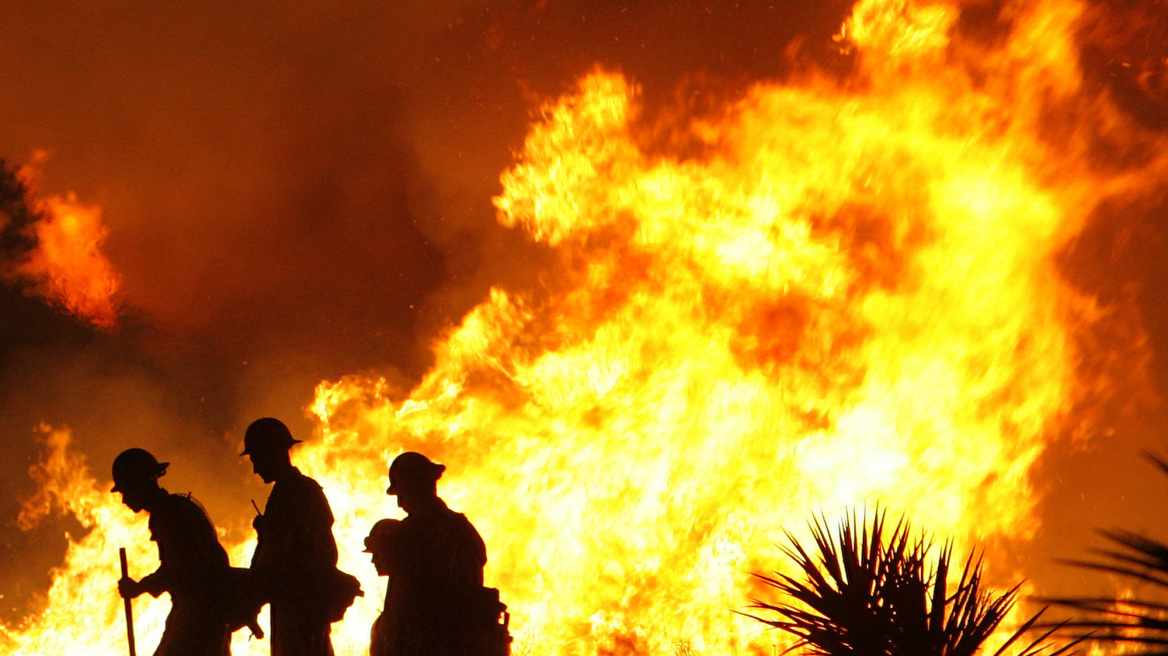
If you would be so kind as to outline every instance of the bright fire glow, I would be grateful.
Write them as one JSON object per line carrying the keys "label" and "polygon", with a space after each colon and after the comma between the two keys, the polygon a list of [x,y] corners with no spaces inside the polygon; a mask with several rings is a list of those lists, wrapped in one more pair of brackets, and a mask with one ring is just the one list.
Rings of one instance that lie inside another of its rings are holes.
{"label": "bright fire glow", "polygon": [[[361,577],[367,594],[333,630],[339,654],[363,654],[381,590],[360,544],[374,520],[397,512],[384,494],[386,462],[401,450],[418,450],[449,466],[438,491],[476,524],[489,546],[488,584],[499,587],[512,612],[517,654],[769,654],[781,637],[730,612],[748,604],[751,572],[773,570],[784,528],[799,534],[810,516],[877,504],[910,514],[915,525],[970,545],[998,535],[1023,540],[1036,529],[1029,470],[1093,381],[1080,379],[1075,336],[1099,316],[1096,304],[1060,279],[1055,259],[1103,198],[1140,187],[1140,176],[1109,177],[1088,165],[1086,138],[1071,122],[1111,110],[1105,101],[1080,99],[1071,33],[1083,7],[1072,0],[1017,7],[1010,37],[992,54],[952,41],[955,7],[863,1],[843,33],[861,57],[861,75],[846,88],[823,80],[757,85],[721,115],[670,128],[689,154],[683,158],[653,140],[663,132],[643,116],[636,85],[617,74],[595,71],[545,108],[495,201],[500,221],[546,245],[560,260],[531,290],[496,289],[433,346],[437,362],[413,391],[394,390],[385,380],[355,377],[320,384],[312,411],[321,419],[318,435],[293,451],[296,463],[323,483],[334,508],[342,568]],[[93,531],[72,546],[45,614],[9,635],[10,654],[117,653],[122,645],[114,586],[117,545],[148,545],[136,521],[90,479],[69,512],[92,518]],[[267,643],[247,642],[240,632],[235,654],[266,654]],[[1162,155],[1141,174],[1162,179],[1167,168]],[[251,545],[231,545],[233,561],[241,565]],[[158,621],[147,619],[144,642],[158,639]],[[1049,116],[1050,103],[1078,111]],[[158,602],[139,606],[156,619]]]}
{"label": "bright fire glow", "polygon": [[[17,522],[23,528],[29,528],[47,514],[72,514],[87,532],[82,536],[70,536],[64,563],[53,572],[53,582],[46,594],[44,611],[21,627],[8,627],[0,640],[0,651],[10,654],[118,654],[126,652],[126,636],[116,584],[121,575],[117,548],[126,546],[133,576],[140,577],[158,567],[157,554],[145,521],[121,504],[119,495],[109,493],[110,485],[96,482],[83,456],[70,451],[71,435],[69,430],[40,426],[39,431],[44,447],[41,461],[30,469],[30,474],[40,486],[38,494],[26,502]],[[150,654],[160,638],[169,603],[144,596],[134,602],[135,618],[140,653]]]}
{"label": "bright fire glow", "polygon": [[[120,286],[120,277],[102,251],[102,247],[108,235],[108,230],[102,222],[100,207],[82,205],[71,192],[66,196],[28,197],[29,206],[41,216],[31,227],[37,246],[13,269],[12,274],[30,284],[28,291],[102,329],[111,329],[116,326],[118,306],[116,294]],[[35,174],[26,166],[19,173],[28,185]]]}

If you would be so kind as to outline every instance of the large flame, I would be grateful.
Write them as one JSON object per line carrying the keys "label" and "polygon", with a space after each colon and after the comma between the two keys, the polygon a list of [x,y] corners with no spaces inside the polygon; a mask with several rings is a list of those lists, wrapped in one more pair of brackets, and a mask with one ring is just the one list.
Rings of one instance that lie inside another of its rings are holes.
{"label": "large flame", "polygon": [[[476,524],[489,546],[488,583],[499,587],[512,612],[517,653],[564,654],[770,653],[779,637],[734,614],[754,591],[749,573],[773,569],[782,529],[798,532],[810,515],[874,504],[909,513],[917,525],[972,545],[1000,535],[1023,540],[1036,529],[1030,469],[1094,381],[1083,379],[1075,340],[1103,311],[1060,278],[1056,258],[1102,200],[1165,177],[1165,157],[1150,158],[1138,173],[1102,172],[1089,161],[1090,142],[1079,121],[1104,121],[1110,130],[1131,130],[1104,98],[1082,95],[1071,36],[1083,6],[1070,0],[1011,7],[1011,30],[994,51],[952,39],[958,9],[934,3],[861,2],[840,39],[860,56],[860,74],[845,85],[820,79],[756,86],[720,115],[668,126],[644,118],[636,86],[619,74],[597,71],[581,79],[573,91],[547,104],[495,201],[501,223],[526,231],[558,258],[527,290],[495,289],[435,346],[436,364],[413,390],[399,390],[383,379],[356,377],[320,384],[312,410],[320,419],[319,435],[293,452],[296,463],[323,483],[334,509],[342,569],[360,575],[367,594],[333,630],[339,653],[363,653],[383,588],[361,551],[361,541],[376,518],[397,512],[384,494],[386,462],[401,450],[418,450],[449,466],[439,492]],[[93,517],[93,531],[71,547],[45,614],[7,636],[14,653],[117,653],[112,539],[145,542],[113,498],[83,493],[72,512]],[[236,637],[235,654],[266,654],[267,644]],[[106,614],[69,610],[77,603],[100,604]],[[237,565],[251,549],[242,543],[230,548]],[[69,629],[62,615],[95,623]],[[158,623],[142,628],[156,642]]]}

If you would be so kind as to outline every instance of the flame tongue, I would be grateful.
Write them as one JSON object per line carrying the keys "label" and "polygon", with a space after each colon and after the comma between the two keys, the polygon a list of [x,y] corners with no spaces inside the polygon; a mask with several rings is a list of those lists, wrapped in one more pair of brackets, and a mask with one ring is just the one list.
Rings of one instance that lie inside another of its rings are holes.
{"label": "flame tongue", "polygon": [[19,271],[24,275],[39,281],[46,297],[99,328],[110,329],[116,326],[118,305],[114,297],[120,285],[120,277],[100,250],[108,231],[101,222],[99,208],[83,206],[71,195],[65,198],[51,197],[45,201],[46,219],[37,224],[36,231],[40,247]]}

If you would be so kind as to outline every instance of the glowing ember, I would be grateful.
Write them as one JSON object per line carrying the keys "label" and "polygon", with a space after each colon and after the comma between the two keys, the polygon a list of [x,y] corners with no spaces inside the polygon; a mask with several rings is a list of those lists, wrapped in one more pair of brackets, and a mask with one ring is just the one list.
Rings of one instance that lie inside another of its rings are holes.
{"label": "glowing ember", "polygon": [[[662,148],[641,113],[636,86],[617,74],[596,71],[544,110],[495,202],[501,223],[525,230],[560,258],[538,289],[495,290],[435,347],[436,363],[408,394],[379,379],[353,378],[320,384],[312,410],[322,422],[317,437],[293,451],[294,462],[322,482],[333,506],[342,568],[360,576],[367,594],[333,630],[339,653],[362,653],[382,588],[360,548],[375,519],[397,512],[384,494],[386,462],[401,450],[418,450],[449,466],[438,492],[476,524],[489,546],[487,583],[499,587],[511,610],[519,654],[769,653],[779,637],[735,615],[752,591],[749,573],[773,569],[782,527],[798,532],[813,511],[833,515],[864,503],[910,513],[916,525],[970,544],[995,535],[1025,539],[1035,528],[1029,470],[1083,394],[1073,336],[1096,316],[1094,303],[1060,280],[1054,259],[1103,198],[1142,185],[1136,175],[1108,178],[1088,167],[1084,137],[1073,123],[1051,125],[1050,106],[1086,105],[1067,122],[1110,110],[1105,101],[1079,99],[1071,33],[1080,5],[1065,0],[1017,10],[1010,35],[993,54],[950,40],[956,8],[864,1],[844,32],[861,57],[861,75],[846,87],[813,79],[797,85],[759,84],[720,116],[673,127],[670,143],[687,143],[685,158]],[[7,637],[14,653],[118,653],[115,546],[148,544],[140,534],[113,534],[143,525],[87,478],[74,511],[96,529],[72,546],[45,614]],[[235,654],[266,654],[267,646],[236,635]],[[251,552],[247,544],[229,548],[237,565]],[[1164,176],[1163,159],[1149,162],[1146,176]],[[146,620],[141,631],[156,640],[159,627]],[[83,636],[72,617],[94,623]]]}

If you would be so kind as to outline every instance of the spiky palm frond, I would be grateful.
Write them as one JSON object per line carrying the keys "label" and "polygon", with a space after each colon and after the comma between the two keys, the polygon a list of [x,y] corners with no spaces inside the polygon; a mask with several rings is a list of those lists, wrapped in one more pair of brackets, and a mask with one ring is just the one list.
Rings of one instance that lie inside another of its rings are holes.
{"label": "spiky palm frond", "polygon": [[[853,513],[842,521],[836,534],[831,531],[825,518],[816,518],[809,524],[814,548],[807,549],[787,531],[787,544],[780,548],[797,565],[797,574],[754,575],[786,597],[775,603],[752,598],[752,609],[773,614],[769,617],[746,613],[749,617],[797,636],[796,644],[819,656],[974,656],[997,630],[1016,600],[1017,587],[997,596],[984,591],[980,558],[967,557],[951,589],[954,568],[952,543],[945,543],[934,563],[929,556],[932,543],[923,536],[913,537],[908,520],[903,517],[889,530],[884,511],[877,511],[872,522],[862,521]],[[1034,656],[1051,648],[1049,630],[1037,639],[1016,648],[1018,656]],[[1038,619],[1037,614],[1009,637],[993,656],[999,656],[1014,647]],[[1056,656],[1068,650],[1073,643],[1052,651],[1048,656]]]}
{"label": "spiky palm frond", "polygon": [[[1168,544],[1120,529],[1099,530],[1099,533],[1111,543],[1111,548],[1090,550],[1096,558],[1091,560],[1063,560],[1068,564],[1113,575],[1133,585],[1146,584],[1150,589],[1143,599],[1129,599],[1121,597],[1069,597],[1044,599],[1048,603],[1078,611],[1078,618],[1062,623],[1082,639],[1087,637],[1096,642],[1129,645],[1132,656],[1168,656]],[[1150,452],[1144,455],[1161,471],[1168,474],[1168,462]]]}

